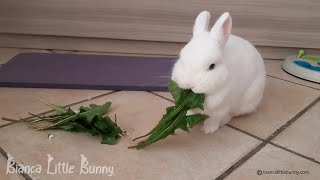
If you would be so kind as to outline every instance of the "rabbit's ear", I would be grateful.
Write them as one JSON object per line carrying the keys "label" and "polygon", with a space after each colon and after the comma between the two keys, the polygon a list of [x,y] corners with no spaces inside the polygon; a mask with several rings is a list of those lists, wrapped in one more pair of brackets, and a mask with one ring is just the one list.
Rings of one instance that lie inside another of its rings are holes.
{"label": "rabbit's ear", "polygon": [[217,40],[218,40],[219,43],[224,46],[226,42],[227,42],[229,37],[231,33],[232,25],[232,20],[230,14],[227,12],[225,12],[225,13],[221,15],[219,19],[217,20],[210,33],[211,37]]}
{"label": "rabbit's ear", "polygon": [[208,27],[210,18],[210,13],[208,11],[204,11],[200,13],[197,17],[195,21],[195,23],[193,29],[193,34],[194,36],[203,32],[208,31]]}

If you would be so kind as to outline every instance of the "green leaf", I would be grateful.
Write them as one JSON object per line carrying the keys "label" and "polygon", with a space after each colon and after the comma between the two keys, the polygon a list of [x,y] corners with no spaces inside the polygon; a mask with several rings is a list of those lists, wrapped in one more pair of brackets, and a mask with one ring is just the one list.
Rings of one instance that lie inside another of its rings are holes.
{"label": "green leaf", "polygon": [[101,144],[106,144],[113,145],[117,143],[117,141],[116,137],[112,136],[104,135],[102,135],[102,139]]}
{"label": "green leaf", "polygon": [[94,124],[93,124],[96,129],[102,132],[110,131],[118,126],[116,125],[118,124],[114,123],[108,116],[106,117],[97,117],[97,119]]}
{"label": "green leaf", "polygon": [[[94,104],[90,104],[89,107],[92,108],[99,107],[99,105]],[[111,105],[111,104],[110,103],[110,105]]]}
{"label": "green leaf", "polygon": [[99,132],[97,130],[93,129],[89,129],[88,132],[89,133],[93,136],[99,135]]}
{"label": "green leaf", "polygon": [[158,129],[153,133],[144,141],[140,142],[135,146],[128,147],[131,148],[135,148],[140,149],[145,147],[155,142],[168,136],[172,134],[174,134],[175,129],[179,128],[178,127],[177,125],[179,125],[185,116],[187,112],[186,111],[181,113],[173,119],[173,120],[168,126]]}
{"label": "green leaf", "polygon": [[64,114],[62,115],[75,115],[76,114],[70,107],[66,110],[68,111]]}
{"label": "green leaf", "polygon": [[162,118],[156,126],[148,133],[146,135],[140,136],[132,140],[136,140],[147,136],[151,134],[156,132],[158,130],[164,127],[166,127],[170,124],[172,120],[176,115],[180,113],[181,109],[182,111],[184,106],[188,101],[188,99],[185,99],[182,104],[176,105],[175,107],[171,108],[172,107],[167,108],[167,112]]}
{"label": "green leaf", "polygon": [[111,102],[108,102],[100,106],[97,105],[93,106],[89,109],[84,112],[81,112],[79,115],[80,118],[84,118],[88,124],[91,124],[92,119],[96,116],[100,116],[104,115],[111,105]]}
{"label": "green leaf", "polygon": [[175,108],[175,106],[170,106],[166,108],[166,114],[169,114],[173,112]]}
{"label": "green leaf", "polygon": [[208,118],[208,116],[204,114],[195,114],[193,115],[189,115],[186,117],[186,121],[188,125],[188,127],[192,128],[194,125],[200,123],[198,122],[203,122],[204,120]]}
{"label": "green leaf", "polygon": [[81,113],[86,111],[90,109],[90,107],[85,107],[81,106],[79,109],[80,114]]}
{"label": "green leaf", "polygon": [[177,83],[172,80],[170,80],[168,84],[168,88],[172,95],[172,96],[175,100],[175,102],[179,102],[181,95],[182,89],[178,87]]}
{"label": "green leaf", "polygon": [[190,100],[189,105],[190,103],[190,109],[199,108],[202,110],[204,110],[203,104],[205,100],[205,95],[203,94],[196,94],[192,93],[192,97],[190,97],[189,102]]}
{"label": "green leaf", "polygon": [[180,123],[178,127],[183,130],[187,132],[189,132],[188,127],[188,123],[184,121]]}

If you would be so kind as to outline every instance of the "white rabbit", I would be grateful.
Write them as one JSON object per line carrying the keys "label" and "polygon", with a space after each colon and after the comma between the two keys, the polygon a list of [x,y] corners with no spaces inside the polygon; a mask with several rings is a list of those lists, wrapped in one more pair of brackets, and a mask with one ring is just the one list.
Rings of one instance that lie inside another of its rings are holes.
{"label": "white rabbit", "polygon": [[[190,89],[196,93],[204,93],[206,97],[204,105],[204,113],[210,116],[202,125],[201,130],[205,133],[213,133],[220,127],[224,125],[230,121],[232,117],[249,113],[255,111],[263,96],[266,77],[264,63],[262,57],[253,45],[249,42],[237,36],[231,35],[232,21],[230,14],[226,11],[217,21],[209,33],[208,29],[210,14],[208,11],[203,11],[197,16],[193,30],[193,36],[190,42],[181,50],[179,58],[174,66],[171,78],[183,89]],[[201,112],[201,109],[194,109],[188,114]]]}

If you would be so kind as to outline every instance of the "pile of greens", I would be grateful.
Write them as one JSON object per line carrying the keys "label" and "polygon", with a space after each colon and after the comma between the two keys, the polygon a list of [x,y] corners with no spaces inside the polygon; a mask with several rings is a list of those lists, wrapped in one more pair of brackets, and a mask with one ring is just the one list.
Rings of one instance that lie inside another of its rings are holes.
{"label": "pile of greens", "polygon": [[150,132],[145,135],[138,137],[133,140],[136,140],[148,136],[146,139],[138,143],[137,145],[131,146],[128,148],[133,148],[140,149],[145,147],[167,137],[168,136],[175,133],[175,129],[181,129],[188,132],[188,128],[192,127],[196,124],[205,120],[208,116],[204,114],[187,115],[187,111],[194,108],[199,108],[203,110],[203,105],[205,98],[204,94],[196,94],[189,90],[184,90],[178,87],[178,86],[175,82],[171,80],[168,85],[168,87],[175,101],[175,106],[171,106],[166,109],[166,113],[159,122]]}
{"label": "pile of greens", "polygon": [[[58,129],[73,132],[87,132],[94,136],[96,135],[100,135],[102,139],[101,144],[116,144],[118,139],[126,133],[121,130],[117,123],[112,121],[109,116],[103,116],[110,107],[112,102],[107,102],[101,106],[93,104],[89,105],[89,107],[81,107],[77,113],[69,108],[65,108],[61,106],[57,106],[46,102],[40,99],[44,103],[49,106],[55,111],[55,115],[41,116],[30,113],[33,117],[30,121],[31,125],[38,127],[37,130]],[[205,98],[204,94],[196,94],[189,90],[180,89],[174,81],[170,80],[168,86],[169,89],[175,101],[175,105],[166,108],[166,113],[155,127],[147,134],[136,138],[134,140],[146,137],[146,139],[133,146],[128,147],[139,149],[143,148],[165,138],[170,135],[175,134],[175,129],[180,129],[189,132],[188,128],[192,128],[196,124],[203,121],[209,117],[204,114],[200,114],[187,115],[187,111],[195,108],[204,109],[203,105]],[[39,124],[50,122],[50,125],[39,128]]]}
{"label": "pile of greens", "polygon": [[80,107],[79,112],[75,112],[69,108],[65,108],[61,106],[57,106],[46,102],[42,100],[40,100],[49,106],[55,111],[55,115],[45,116],[40,116],[30,113],[33,117],[30,123],[33,125],[39,124],[44,122],[48,122],[53,123],[48,126],[43,127],[36,130],[59,129],[67,131],[76,132],[85,132],[89,133],[94,136],[100,135],[102,139],[101,144],[108,144],[112,145],[116,144],[118,139],[123,135],[123,131],[118,127],[117,123],[112,121],[109,116],[103,116],[110,107],[112,102],[107,102],[101,106],[93,104],[89,105],[89,107]]}

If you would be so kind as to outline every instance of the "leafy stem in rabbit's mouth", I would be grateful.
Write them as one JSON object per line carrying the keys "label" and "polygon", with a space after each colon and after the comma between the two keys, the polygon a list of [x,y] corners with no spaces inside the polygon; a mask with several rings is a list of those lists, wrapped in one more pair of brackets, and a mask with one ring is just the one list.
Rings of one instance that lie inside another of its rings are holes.
{"label": "leafy stem in rabbit's mouth", "polygon": [[145,135],[138,137],[133,140],[136,140],[148,136],[146,139],[138,143],[137,145],[131,146],[128,148],[135,148],[139,149],[143,148],[160,140],[165,138],[171,134],[175,134],[175,129],[181,129],[185,131],[189,132],[189,128],[191,128],[196,124],[203,121],[209,117],[204,114],[199,114],[187,115],[188,110],[196,108],[204,109],[203,105],[205,98],[204,94],[197,94],[193,93],[191,89],[185,90],[180,88],[174,81],[170,80],[168,87],[175,101],[175,106],[171,106],[166,109],[166,113],[159,122],[150,132]]}

